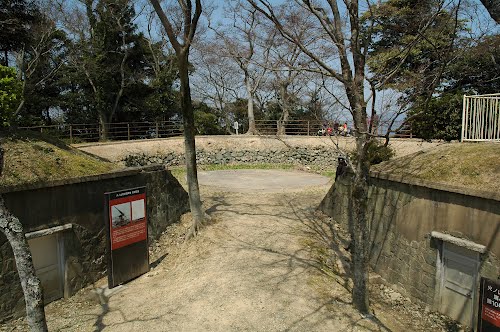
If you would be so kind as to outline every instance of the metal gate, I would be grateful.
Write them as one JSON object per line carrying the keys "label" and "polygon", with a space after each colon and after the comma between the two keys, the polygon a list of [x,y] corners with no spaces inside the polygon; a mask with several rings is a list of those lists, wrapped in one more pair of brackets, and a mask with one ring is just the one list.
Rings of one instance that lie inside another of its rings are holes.
{"label": "metal gate", "polygon": [[470,96],[464,95],[463,104],[462,131],[461,141],[500,141],[500,93],[494,94]]}
{"label": "metal gate", "polygon": [[443,247],[442,258],[443,265],[441,277],[440,312],[441,312],[458,321],[465,325],[472,326],[474,313],[474,305],[476,297],[476,293],[477,277],[479,265],[479,254],[477,253],[450,243],[443,242]]}
{"label": "metal gate", "polygon": [[41,282],[44,295],[44,301],[46,304],[63,297],[64,294],[63,281],[64,283],[62,263],[62,246],[60,243],[59,234],[54,234],[38,237],[28,240],[36,273]]}

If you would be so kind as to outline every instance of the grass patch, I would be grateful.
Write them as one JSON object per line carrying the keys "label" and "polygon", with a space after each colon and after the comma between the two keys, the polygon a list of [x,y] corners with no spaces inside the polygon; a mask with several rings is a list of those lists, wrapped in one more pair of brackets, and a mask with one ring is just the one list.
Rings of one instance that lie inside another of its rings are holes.
{"label": "grass patch", "polygon": [[500,144],[496,143],[461,143],[459,144],[447,144],[435,149],[429,151],[416,153],[411,155],[385,162],[372,168],[374,170],[410,178],[420,179],[440,183],[480,190],[495,192],[500,191]]}
{"label": "grass patch", "polygon": [[173,166],[168,168],[171,173],[180,183],[184,183],[185,182],[186,172],[185,166]]}
{"label": "grass patch", "polygon": [[100,174],[122,168],[118,165],[95,158],[70,147],[63,142],[53,138],[42,135],[29,133],[17,133],[14,135],[0,137],[0,144],[5,151],[3,173],[0,179],[0,186],[16,185],[30,183],[55,180]]}

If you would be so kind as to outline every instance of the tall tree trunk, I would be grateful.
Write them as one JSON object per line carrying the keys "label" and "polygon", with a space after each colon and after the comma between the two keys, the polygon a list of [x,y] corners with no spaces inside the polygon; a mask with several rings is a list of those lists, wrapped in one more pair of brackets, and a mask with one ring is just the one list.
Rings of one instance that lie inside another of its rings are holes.
{"label": "tall tree trunk", "polygon": [[[31,332],[41,332],[48,331],[45,317],[43,295],[40,281],[36,275],[31,256],[30,249],[24,234],[23,227],[19,220],[9,212],[5,206],[3,197],[0,194],[0,230],[6,237],[13,250],[15,260],[25,299],[27,321]],[[3,150],[0,146],[0,175],[1,177],[3,166]]]}
{"label": "tall tree trunk", "polygon": [[368,274],[368,250],[369,230],[366,213],[368,204],[368,182],[369,166],[364,156],[359,156],[359,151],[364,151],[367,141],[359,136],[356,140],[358,155],[358,160],[354,177],[353,176],[352,184],[349,213],[350,230],[352,243],[352,260],[353,288],[352,292],[353,304],[361,313],[369,313]]}
{"label": "tall tree trunk", "polygon": [[284,106],[282,112],[282,114],[278,123],[278,135],[285,135],[286,133],[286,128],[289,118],[289,111],[288,106]]}
{"label": "tall tree trunk", "polygon": [[285,135],[286,133],[286,128],[289,118],[289,109],[290,107],[288,102],[288,98],[287,85],[285,84],[280,84],[280,92],[281,102],[282,114],[279,121],[278,134],[279,135]]}
{"label": "tall tree trunk", "polygon": [[183,44],[180,43],[168,18],[162,9],[158,0],[150,0],[164,27],[170,42],[176,53],[181,86],[181,107],[183,116],[185,147],[185,153],[187,176],[189,200],[193,221],[191,229],[186,238],[196,235],[204,219],[198,183],[196,161],[194,116],[191,97],[188,69],[188,59],[190,46],[195,34],[198,21],[202,13],[202,9],[201,0],[196,0],[194,13],[191,1],[183,2],[179,2],[184,17],[183,36]]}
{"label": "tall tree trunk", "polygon": [[245,76],[245,84],[247,92],[247,103],[248,117],[249,125],[248,129],[247,134],[253,135],[256,134],[256,129],[254,113],[254,108],[253,91],[250,80],[247,75],[246,73]]}
{"label": "tall tree trunk", "polygon": [[111,120],[112,119],[108,119],[107,115],[103,112],[105,111],[100,111],[99,114],[99,123],[100,127],[99,134],[99,140],[101,141],[105,141],[109,139],[109,128]]}
{"label": "tall tree trunk", "polygon": [[368,144],[370,137],[367,132],[368,129],[366,121],[367,117],[366,112],[366,107],[362,90],[362,85],[349,91],[351,96],[350,103],[354,107],[353,118],[355,127],[356,143],[356,152],[357,156],[352,183],[352,188],[350,194],[349,221],[352,244],[352,256],[353,288],[352,294],[353,300],[353,304],[361,313],[368,314],[369,310],[368,277],[368,254],[369,226],[367,220],[368,196],[368,183],[370,163],[368,159],[367,150]]}
{"label": "tall tree trunk", "polygon": [[187,177],[189,199],[193,222],[192,226],[186,238],[195,236],[201,226],[204,219],[204,214],[202,210],[202,205],[200,195],[197,173],[196,153],[195,142],[195,132],[194,115],[192,107],[188,69],[188,52],[181,52],[178,56],[179,62],[179,66],[181,101],[181,106],[183,117],[184,133],[185,153]]}

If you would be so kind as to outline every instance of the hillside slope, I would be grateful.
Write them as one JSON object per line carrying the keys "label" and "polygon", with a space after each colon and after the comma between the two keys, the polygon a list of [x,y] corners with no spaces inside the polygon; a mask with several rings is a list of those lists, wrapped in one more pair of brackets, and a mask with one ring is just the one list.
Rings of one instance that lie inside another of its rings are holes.
{"label": "hillside slope", "polygon": [[88,155],[66,145],[62,142],[49,137],[30,134],[17,134],[4,137],[0,137],[0,144],[5,151],[3,175],[0,178],[0,186],[16,185],[43,181],[54,180],[99,174],[108,172],[118,168],[119,166]]}
{"label": "hillside slope", "polygon": [[430,150],[422,151],[373,166],[372,170],[399,176],[424,180],[478,190],[494,192],[500,191],[500,144],[496,143],[463,143],[461,144],[445,144]]}

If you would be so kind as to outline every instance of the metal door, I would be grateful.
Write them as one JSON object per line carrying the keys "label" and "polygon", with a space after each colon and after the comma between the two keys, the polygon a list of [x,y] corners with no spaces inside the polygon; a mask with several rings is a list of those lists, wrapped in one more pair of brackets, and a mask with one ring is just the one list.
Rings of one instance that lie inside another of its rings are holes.
{"label": "metal door", "polygon": [[48,303],[63,297],[63,279],[61,259],[62,249],[59,243],[59,238],[57,234],[53,234],[44,236],[31,239],[28,241],[32,255],[33,261],[37,276],[40,278],[44,295],[44,302]]}
{"label": "metal door", "polygon": [[479,263],[478,253],[466,249],[443,241],[443,264],[441,284],[441,296],[440,311],[452,318],[468,326],[472,326],[473,322],[475,294],[476,292],[477,274]]}

